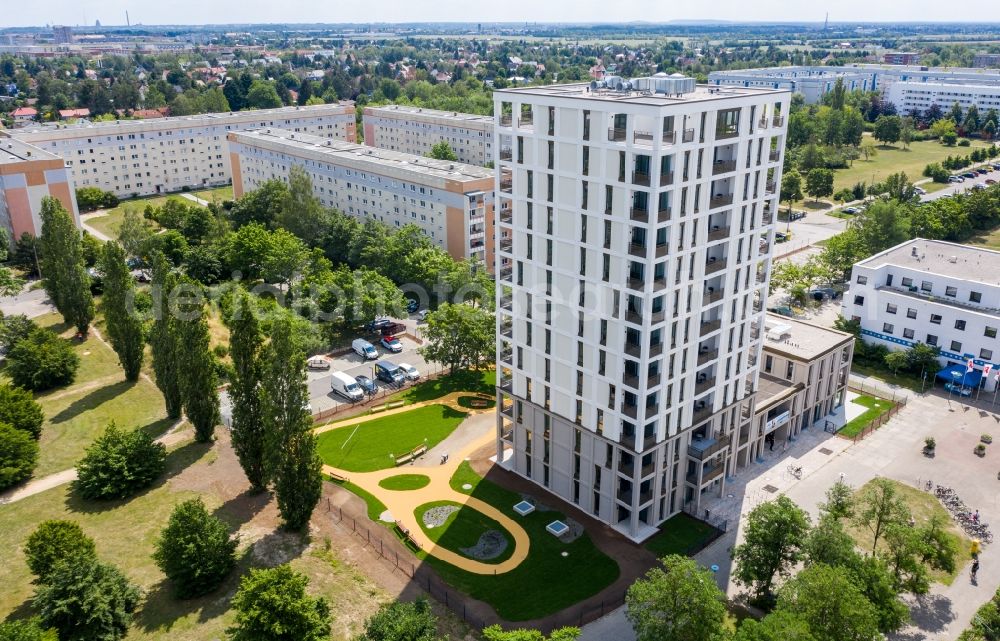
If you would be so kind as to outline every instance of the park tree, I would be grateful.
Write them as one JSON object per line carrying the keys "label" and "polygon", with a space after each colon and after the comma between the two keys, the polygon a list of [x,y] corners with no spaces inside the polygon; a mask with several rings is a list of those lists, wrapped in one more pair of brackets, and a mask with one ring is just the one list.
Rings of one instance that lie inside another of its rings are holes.
{"label": "park tree", "polygon": [[981,123],[979,112],[977,106],[974,104],[971,105],[966,113],[961,126],[965,132],[975,132],[979,131]]}
{"label": "park tree", "polygon": [[874,608],[855,583],[847,569],[817,564],[806,567],[784,585],[779,594],[776,612],[786,612],[805,621],[816,641],[875,641],[880,638],[877,615]]}
{"label": "park tree", "polygon": [[328,221],[329,215],[319,199],[314,195],[312,181],[305,169],[300,165],[293,165],[289,171],[287,192],[276,218],[277,224],[303,241],[309,243],[314,243],[324,235]]}
{"label": "park tree", "polygon": [[868,207],[863,215],[855,217],[849,224],[848,231],[840,235],[841,240],[851,244],[860,255],[855,260],[869,256],[899,244],[910,238],[910,219],[908,215],[908,206],[895,201],[877,200]]}
{"label": "park tree", "polygon": [[149,434],[142,429],[124,430],[110,422],[102,434],[87,448],[84,456],[77,466],[77,479],[73,484],[85,499],[120,499],[130,496],[152,484],[165,469],[166,449],[163,444],[155,442]]}
{"label": "park tree", "polygon": [[443,139],[433,145],[431,149],[426,155],[427,157],[440,160],[451,161],[456,161],[458,160],[457,156],[447,141]]}
{"label": "park tree", "polygon": [[195,429],[195,438],[200,442],[210,442],[213,437],[214,429],[220,420],[219,397],[217,392],[218,382],[214,357],[210,348],[210,334],[200,287],[193,281],[188,280],[185,284],[187,290],[183,297],[187,299],[182,303],[179,296],[175,323],[179,350],[175,351],[177,366],[180,376],[180,389],[185,414]]}
{"label": "park tree", "polygon": [[914,594],[925,594],[929,588],[929,581],[927,569],[923,562],[924,548],[924,540],[920,532],[907,523],[897,523],[893,522],[884,529],[884,548],[881,555],[891,572],[896,589]]}
{"label": "park tree", "polygon": [[577,641],[582,631],[574,627],[566,627],[555,629],[547,636],[537,629],[514,629],[505,631],[498,625],[492,625],[483,630],[483,641]]}
{"label": "park tree", "polygon": [[6,357],[6,373],[15,385],[36,392],[70,384],[74,381],[80,360],[69,341],[62,338],[47,328],[37,327],[29,335],[16,343]]}
{"label": "park tree", "polygon": [[956,127],[961,126],[964,120],[964,113],[958,101],[955,101],[948,113],[948,118],[953,122]]}
{"label": "park tree", "polygon": [[884,358],[885,365],[891,370],[892,370],[894,375],[898,374],[899,370],[907,368],[909,361],[906,352],[899,350],[894,350],[886,354]]}
{"label": "park tree", "polygon": [[876,478],[868,484],[858,499],[858,509],[854,519],[857,526],[868,530],[872,536],[872,554],[875,554],[880,540],[888,528],[899,525],[905,527],[910,517],[910,512],[904,500],[898,493],[893,482],[884,478]]}
{"label": "park tree", "polygon": [[849,573],[854,583],[874,609],[878,630],[885,634],[898,630],[909,620],[909,608],[900,598],[896,583],[884,560],[879,557],[858,555],[853,564],[843,566]]}
{"label": "park tree", "polygon": [[330,611],[328,603],[321,597],[310,597],[306,592],[308,578],[303,574],[293,571],[289,565],[285,564],[274,568],[264,569],[252,569],[241,581],[240,586],[231,603],[235,613],[233,626],[226,630],[230,641],[328,641],[330,634]]}
{"label": "park tree", "polygon": [[153,312],[154,318],[150,333],[151,350],[156,383],[164,398],[168,418],[179,419],[183,409],[183,398],[181,388],[181,373],[178,366],[180,346],[176,319],[171,309],[170,298],[177,285],[177,278],[172,272],[171,266],[163,254],[157,253],[152,256],[152,286]]}
{"label": "park tree", "polygon": [[842,480],[838,480],[828,488],[825,494],[826,501],[819,504],[820,512],[824,515],[828,515],[836,519],[853,518],[855,508],[854,491],[852,487]]}
{"label": "park tree", "polygon": [[676,555],[668,555],[660,560],[661,567],[654,567],[629,587],[626,597],[627,616],[635,631],[638,641],[657,641],[663,639],[683,639],[687,641],[711,641],[719,638],[726,612],[724,595],[718,587],[712,574],[691,559]]}
{"label": "park tree", "polygon": [[24,389],[5,383],[0,383],[0,423],[7,424],[16,429],[24,432],[36,440],[40,437],[44,420],[44,416],[41,407],[34,399],[33,395]]}
{"label": "park tree", "polygon": [[43,628],[37,618],[0,622],[0,639],[7,641],[58,641],[58,637],[55,630],[47,629]]}
{"label": "park tree", "polygon": [[366,620],[363,633],[355,641],[437,641],[437,620],[426,598],[419,598],[414,602],[392,601],[381,606],[375,614]]}
{"label": "park tree", "polygon": [[904,172],[899,172],[888,175],[882,185],[884,192],[890,199],[902,202],[907,202],[914,199],[917,195],[913,185]]}
{"label": "park tree", "polygon": [[312,431],[312,418],[308,409],[309,396],[305,384],[305,356],[298,345],[291,321],[285,313],[273,320],[270,334],[271,340],[266,352],[261,387],[262,418],[269,441],[267,448],[269,477],[273,480],[279,510],[286,527],[291,530],[300,530],[308,525],[309,520],[322,491],[322,463],[316,451],[316,438]]}
{"label": "park tree", "polygon": [[957,141],[957,127],[955,122],[950,118],[944,118],[936,121],[930,126],[929,131],[930,135],[944,141],[945,136],[954,135]]}
{"label": "park tree", "polygon": [[118,243],[112,241],[105,244],[101,253],[100,270],[103,275],[104,292],[102,298],[102,307],[106,321],[107,333],[128,381],[137,381],[141,372],[145,345],[142,323],[134,307],[135,288],[133,279],[127,266],[125,252]]}
{"label": "park tree", "polygon": [[78,556],[96,560],[96,549],[93,539],[86,535],[77,522],[66,520],[46,520],[39,524],[25,542],[24,553],[28,567],[40,583],[48,582],[57,564]]}
{"label": "park tree", "polygon": [[90,279],[85,268],[81,236],[73,218],[55,197],[44,197],[42,201],[40,215],[42,222],[40,242],[41,258],[41,268],[45,290],[66,322],[75,326],[78,332],[85,334],[94,315],[94,306],[90,288]]}
{"label": "park tree", "polygon": [[809,516],[785,495],[777,499],[760,504],[749,513],[743,543],[734,548],[732,554],[736,567],[733,576],[738,583],[751,588],[756,599],[765,604],[770,602],[774,580],[779,576],[787,576],[792,568],[801,558],[801,550],[809,528]]}
{"label": "park tree", "polygon": [[832,170],[817,168],[809,171],[806,177],[806,193],[814,198],[817,203],[820,198],[832,195],[834,178]]}
{"label": "park tree", "polygon": [[227,237],[224,251],[227,263],[235,270],[240,271],[244,279],[252,280],[260,278],[269,283],[288,284],[296,274],[304,268],[309,257],[308,250],[299,238],[284,229],[268,230],[260,223],[251,223],[241,227],[234,233]]}
{"label": "park tree", "polygon": [[177,504],[174,509],[167,524],[156,543],[153,559],[171,582],[178,598],[193,598],[212,592],[227,576],[235,566],[238,537],[230,535],[228,527],[220,518],[210,515],[200,497]]}
{"label": "park tree", "polygon": [[0,353],[8,353],[16,343],[30,335],[33,331],[39,327],[35,322],[29,319],[23,314],[16,315],[6,315],[0,316]]}
{"label": "park tree", "polygon": [[257,317],[257,311],[249,294],[241,288],[234,293],[230,313],[225,316],[230,332],[230,354],[233,365],[229,391],[232,408],[231,436],[233,447],[253,491],[262,493],[267,487],[266,455],[266,434],[262,417],[261,398],[262,361],[264,340]]}
{"label": "park tree", "polygon": [[284,181],[277,179],[272,179],[263,183],[256,189],[244,195],[235,201],[229,212],[230,220],[236,228],[253,223],[258,223],[268,228],[272,228],[288,196],[288,186]]}
{"label": "park tree", "polygon": [[426,359],[444,364],[453,372],[468,368],[479,369],[493,354],[495,347],[496,320],[494,314],[483,308],[474,308],[468,305],[444,303],[426,316],[426,326],[423,334],[426,344],[418,350]]}
{"label": "park tree", "polygon": [[133,615],[141,599],[141,591],[115,566],[88,557],[74,556],[56,565],[47,582],[37,588],[33,602],[43,624],[56,630],[60,641],[118,641],[124,638],[132,622]]}
{"label": "park tree", "polygon": [[39,448],[38,443],[30,433],[17,429],[6,423],[0,422],[0,490],[4,490],[29,478],[33,472],[37,463]]}
{"label": "park tree", "polygon": [[816,641],[809,628],[808,623],[798,616],[786,611],[776,611],[769,614],[759,621],[749,618],[742,621],[733,637],[733,641]]}
{"label": "park tree", "polygon": [[782,175],[780,194],[780,199],[789,204],[789,215],[791,214],[792,202],[799,200],[803,197],[802,188],[802,177],[800,173],[794,169]]}
{"label": "park tree", "polygon": [[249,89],[246,94],[246,106],[252,109],[268,109],[277,108],[282,106],[282,102],[274,85],[266,80],[258,79],[253,81]]}
{"label": "park tree", "polygon": [[939,514],[933,514],[927,522],[918,529],[918,536],[921,542],[921,561],[931,568],[949,573],[954,572],[958,555],[958,545],[955,537],[948,532],[948,520]]}
{"label": "park tree", "polygon": [[824,514],[815,527],[810,530],[803,544],[803,551],[807,564],[814,564],[819,563],[835,566],[853,566],[859,560],[859,556],[855,549],[854,539],[846,532],[840,520],[829,514]]}
{"label": "park tree", "polygon": [[865,123],[862,115],[859,110],[853,107],[848,107],[843,110],[844,114],[841,124],[841,139],[843,144],[858,148],[862,142]]}
{"label": "park tree", "polygon": [[870,160],[878,155],[878,151],[876,146],[873,141],[866,139],[860,143],[859,150],[866,162]]}
{"label": "park tree", "polygon": [[873,137],[885,145],[890,145],[900,140],[902,129],[902,119],[898,116],[893,115],[889,116],[885,115],[880,115],[874,124]]}

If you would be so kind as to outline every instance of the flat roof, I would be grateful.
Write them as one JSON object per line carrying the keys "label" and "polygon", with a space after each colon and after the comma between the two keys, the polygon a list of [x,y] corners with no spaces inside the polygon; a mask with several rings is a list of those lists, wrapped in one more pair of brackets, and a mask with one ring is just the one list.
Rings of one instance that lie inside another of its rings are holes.
{"label": "flat roof", "polygon": [[856,263],[860,267],[877,268],[887,265],[893,265],[917,271],[981,283],[992,286],[1000,286],[1000,273],[996,270],[1000,262],[1000,251],[937,240],[915,238]]}
{"label": "flat roof", "polygon": [[389,104],[391,105],[371,106],[366,106],[365,110],[382,111],[391,111],[420,116],[424,116],[442,118],[472,122],[479,122],[492,125],[494,121],[493,116],[486,116],[461,112],[439,110],[435,109],[430,109],[408,105]]}
{"label": "flat roof", "polygon": [[14,138],[0,137],[0,164],[16,163],[35,160],[44,160],[48,161],[55,160],[62,160],[60,156]]}
{"label": "flat roof", "polygon": [[392,150],[371,147],[361,144],[325,138],[309,134],[278,129],[259,129],[255,130],[229,133],[239,142],[259,141],[282,144],[330,157],[331,162],[347,159],[377,164],[400,170],[419,172],[434,177],[457,181],[470,181],[494,178],[493,170],[482,167],[444,160],[439,160]]}
{"label": "flat roof", "polygon": [[780,315],[767,313],[765,319],[765,333],[763,346],[765,351],[771,349],[794,358],[809,361],[819,357],[847,342],[853,338],[851,334]]}
{"label": "flat roof", "polygon": [[746,87],[703,85],[697,85],[693,91],[681,94],[663,94],[637,90],[627,91],[618,91],[606,89],[592,90],[590,83],[574,83],[568,84],[495,89],[493,94],[527,94],[554,97],[560,97],[598,101],[656,106],[666,106],[735,98],[790,93],[788,89],[777,89],[766,87]]}
{"label": "flat roof", "polygon": [[759,414],[770,409],[770,407],[792,396],[797,392],[805,387],[800,383],[795,383],[777,378],[766,374],[761,373],[758,378],[758,385],[755,406],[755,414]]}
{"label": "flat roof", "polygon": [[299,106],[289,106],[271,109],[260,109],[196,114],[183,116],[174,116],[157,119],[123,119],[97,122],[86,120],[69,123],[56,122],[23,127],[11,131],[15,135],[59,131],[71,131],[81,129],[89,129],[104,130],[131,125],[152,123],[157,127],[168,127],[188,124],[196,126],[235,117],[255,120],[259,117],[278,117],[295,114],[307,114],[311,111],[322,111],[332,109],[353,107],[354,103],[349,100],[334,104]]}

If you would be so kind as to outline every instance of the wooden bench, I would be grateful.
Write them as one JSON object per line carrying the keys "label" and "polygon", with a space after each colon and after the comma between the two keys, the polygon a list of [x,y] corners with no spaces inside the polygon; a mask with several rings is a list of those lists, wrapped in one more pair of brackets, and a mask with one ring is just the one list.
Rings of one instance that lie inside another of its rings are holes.
{"label": "wooden bench", "polygon": [[349,482],[349,479],[346,477],[336,473],[331,472],[327,475],[333,480],[340,483],[344,483]]}
{"label": "wooden bench", "polygon": [[395,466],[401,466],[412,461],[427,451],[427,445],[420,445],[409,452],[399,457],[395,457]]}
{"label": "wooden bench", "polygon": [[395,525],[404,539],[404,543],[409,543],[418,549],[421,548],[420,544],[415,540],[408,528],[404,527],[400,521],[396,520]]}

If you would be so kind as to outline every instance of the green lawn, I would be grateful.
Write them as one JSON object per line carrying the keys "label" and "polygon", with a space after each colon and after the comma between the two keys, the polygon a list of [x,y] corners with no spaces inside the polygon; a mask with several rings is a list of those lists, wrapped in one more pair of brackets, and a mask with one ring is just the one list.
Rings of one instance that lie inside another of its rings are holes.
{"label": "green lawn", "polygon": [[[888,384],[906,388],[918,393],[921,393],[923,385],[921,380],[916,376],[911,374],[905,373],[894,374],[886,368],[882,367],[875,367],[868,365],[856,363],[851,364],[851,371],[856,374],[880,380]],[[928,374],[929,382],[931,382],[932,374]]]}
{"label": "green lawn", "polygon": [[894,402],[865,395],[861,395],[850,401],[868,408],[860,415],[846,424],[838,433],[843,436],[848,437],[853,437],[860,433],[874,421],[893,407]]}
{"label": "green lawn", "polygon": [[[891,173],[904,172],[911,181],[919,180],[926,165],[935,162],[939,162],[950,156],[966,156],[975,148],[989,146],[975,139],[970,147],[947,147],[935,140],[912,142],[907,150],[899,143],[890,147],[876,146],[877,154],[869,160],[859,159],[854,161],[851,167],[834,171],[835,181],[834,190],[852,186],[858,182],[870,183],[883,181]],[[864,135],[869,140],[869,134]]]}
{"label": "green lawn", "polygon": [[687,555],[694,548],[715,534],[717,529],[708,524],[684,513],[680,513],[672,517],[660,526],[660,532],[646,541],[645,547],[652,552],[659,558],[672,554],[681,555]]}
{"label": "green lawn", "polygon": [[1000,227],[998,227],[989,232],[974,237],[969,240],[969,244],[982,246],[992,249],[1000,250]]}
{"label": "green lawn", "polygon": [[[900,497],[904,500],[914,519],[916,528],[922,526],[934,515],[944,518],[949,525],[948,533],[952,538],[959,553],[956,560],[956,570],[950,573],[928,568],[930,581],[950,585],[964,566],[971,558],[971,542],[947,511],[934,495],[894,480],[890,480]],[[846,531],[853,537],[862,553],[870,554],[872,547],[872,533],[866,528],[857,527],[854,523],[845,522]],[[871,481],[855,492],[855,497],[861,497],[867,490]],[[879,549],[883,546],[883,540],[880,540]]]}
{"label": "green lawn", "polygon": [[[566,545],[544,529],[547,523],[565,517],[556,511],[536,511],[526,517],[519,516],[513,509],[513,505],[522,500],[521,495],[503,488],[477,475],[467,463],[463,462],[451,480],[451,486],[457,491],[474,496],[492,505],[522,525],[532,540],[528,556],[515,570],[494,576],[471,574],[430,556],[426,559],[448,583],[475,598],[490,604],[501,617],[509,621],[523,621],[546,616],[596,594],[616,580],[619,574],[617,563],[598,549],[586,534]],[[463,490],[465,484],[472,485],[472,490]]]}
{"label": "green lawn", "polygon": [[448,436],[468,415],[443,405],[430,405],[412,410],[325,432],[318,436],[318,452],[325,463],[340,469],[356,472],[367,472],[394,467],[392,455],[400,456],[425,442],[429,449]]}
{"label": "green lawn", "polygon": [[[455,553],[469,557],[461,549],[475,546],[483,534],[491,530],[502,532],[507,542],[507,547],[497,558],[481,561],[485,563],[498,564],[510,558],[514,550],[513,538],[506,529],[493,519],[470,507],[464,507],[457,503],[449,501],[439,501],[420,505],[414,513],[422,530],[436,544]],[[423,514],[433,507],[454,506],[459,510],[450,515],[441,527],[428,528],[423,521]]]}
{"label": "green lawn", "polygon": [[221,202],[234,199],[233,187],[231,185],[215,188],[189,192],[194,196],[203,200],[210,202],[214,200]]}
{"label": "green lawn", "polygon": [[422,474],[401,474],[394,476],[388,477],[379,482],[379,487],[392,491],[410,491],[420,489],[427,486],[430,482],[430,478]]}
{"label": "green lawn", "polygon": [[387,398],[386,401],[402,400],[408,403],[425,402],[443,397],[455,392],[463,392],[487,394],[495,394],[496,380],[496,370],[485,370],[480,372],[464,371],[439,377],[435,379],[425,381]]}
{"label": "green lawn", "polygon": [[[92,218],[86,221],[87,225],[112,238],[116,238],[127,209],[136,210],[141,217],[146,206],[150,205],[155,208],[162,206],[168,199],[168,197],[150,197],[123,201],[116,207],[105,211],[105,215]],[[159,229],[159,225],[154,220],[144,219],[154,229]]]}

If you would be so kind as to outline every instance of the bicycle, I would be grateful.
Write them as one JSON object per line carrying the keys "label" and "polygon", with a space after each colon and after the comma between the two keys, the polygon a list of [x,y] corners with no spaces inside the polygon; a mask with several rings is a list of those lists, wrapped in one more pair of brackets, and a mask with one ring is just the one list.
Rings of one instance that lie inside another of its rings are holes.
{"label": "bicycle", "polygon": [[797,466],[793,464],[789,464],[786,471],[797,479],[801,479],[803,471],[801,465]]}

